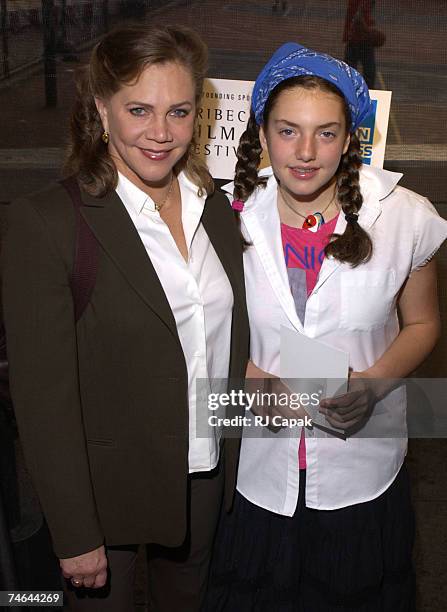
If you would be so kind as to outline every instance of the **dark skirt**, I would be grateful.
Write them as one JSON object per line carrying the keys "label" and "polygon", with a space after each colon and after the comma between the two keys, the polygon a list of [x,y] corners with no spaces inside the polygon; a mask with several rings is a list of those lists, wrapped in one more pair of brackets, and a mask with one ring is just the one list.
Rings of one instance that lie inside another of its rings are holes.
{"label": "dark skirt", "polygon": [[[305,508],[305,485],[301,487],[296,511],[293,517],[285,517],[263,509],[249,502],[242,495],[237,494],[232,512],[222,515],[215,545],[208,595],[203,612],[377,612],[409,612],[415,610],[415,586],[412,562],[412,551],[414,539],[414,517],[410,497],[408,474],[404,465],[395,480],[385,492],[375,500],[336,510],[325,511]],[[305,484],[305,470],[300,473],[300,482]]]}

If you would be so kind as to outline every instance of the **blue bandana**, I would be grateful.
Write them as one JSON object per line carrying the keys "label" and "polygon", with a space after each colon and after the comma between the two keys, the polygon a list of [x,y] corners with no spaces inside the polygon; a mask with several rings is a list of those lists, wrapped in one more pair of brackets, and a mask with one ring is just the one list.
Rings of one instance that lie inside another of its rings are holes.
{"label": "blue bandana", "polygon": [[256,80],[252,95],[252,107],[258,125],[262,124],[265,105],[272,90],[281,82],[292,77],[309,75],[321,77],[336,86],[344,96],[349,106],[352,120],[351,132],[355,131],[361,123],[373,110],[367,86],[362,76],[356,70],[345,63],[328,55],[314,51],[296,43],[286,43],[278,49],[264,67]]}

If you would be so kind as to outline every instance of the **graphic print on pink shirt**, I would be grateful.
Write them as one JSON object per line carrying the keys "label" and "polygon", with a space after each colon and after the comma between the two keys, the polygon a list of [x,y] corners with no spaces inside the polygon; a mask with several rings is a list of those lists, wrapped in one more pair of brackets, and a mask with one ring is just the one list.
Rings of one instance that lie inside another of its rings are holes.
{"label": "graphic print on pink shirt", "polygon": [[334,233],[338,215],[326,223],[324,223],[315,233],[306,229],[295,228],[282,223],[281,228],[282,241],[286,265],[288,269],[300,269],[305,271],[306,281],[305,287],[306,299],[315,287],[324,257],[324,249],[328,242],[330,235]]}
{"label": "graphic print on pink shirt", "polygon": [[[305,312],[307,299],[316,285],[318,277],[324,258],[324,249],[329,240],[330,235],[334,233],[338,215],[321,226],[315,233],[306,229],[296,228],[281,223],[281,232],[284,255],[288,274],[290,287],[298,317],[304,325],[305,319]],[[304,429],[302,429],[298,453],[300,469],[306,469],[306,451]]]}

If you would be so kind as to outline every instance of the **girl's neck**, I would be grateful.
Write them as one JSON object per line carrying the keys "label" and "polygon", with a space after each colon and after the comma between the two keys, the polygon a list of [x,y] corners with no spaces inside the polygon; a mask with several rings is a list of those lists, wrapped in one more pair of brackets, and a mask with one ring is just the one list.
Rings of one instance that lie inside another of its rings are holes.
{"label": "girl's neck", "polygon": [[329,221],[335,217],[339,211],[339,207],[336,196],[336,183],[333,181],[319,192],[309,197],[298,196],[287,191],[278,184],[278,195],[277,202],[281,221],[288,225],[301,227],[304,218],[317,212],[323,214],[325,222]]}

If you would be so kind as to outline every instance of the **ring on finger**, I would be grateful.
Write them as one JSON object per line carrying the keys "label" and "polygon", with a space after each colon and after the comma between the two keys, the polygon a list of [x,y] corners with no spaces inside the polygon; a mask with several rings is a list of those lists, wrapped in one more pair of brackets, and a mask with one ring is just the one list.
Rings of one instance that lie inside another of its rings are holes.
{"label": "ring on finger", "polygon": [[72,585],[77,587],[82,585],[82,579],[79,579],[71,578]]}

